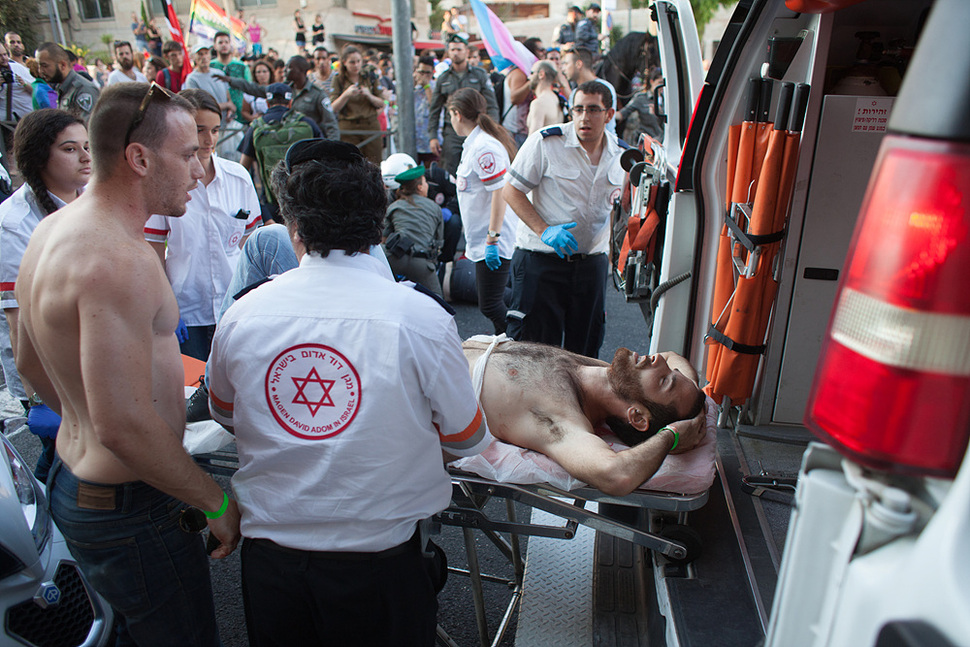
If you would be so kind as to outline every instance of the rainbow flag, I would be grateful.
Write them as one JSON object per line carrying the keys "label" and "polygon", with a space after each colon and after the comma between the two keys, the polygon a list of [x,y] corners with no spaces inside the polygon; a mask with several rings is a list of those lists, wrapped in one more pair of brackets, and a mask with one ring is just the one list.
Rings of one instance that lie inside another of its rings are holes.
{"label": "rainbow flag", "polygon": [[522,43],[515,40],[505,25],[482,0],[469,0],[479,25],[479,29],[495,69],[502,70],[514,64],[528,76],[537,59]]}
{"label": "rainbow flag", "polygon": [[210,0],[192,0],[190,11],[190,23],[189,32],[196,35],[201,43],[212,44],[216,32],[223,31],[230,33],[233,50],[237,52],[243,52],[247,49],[244,34],[246,27],[245,23],[237,18],[227,15],[223,9]]}

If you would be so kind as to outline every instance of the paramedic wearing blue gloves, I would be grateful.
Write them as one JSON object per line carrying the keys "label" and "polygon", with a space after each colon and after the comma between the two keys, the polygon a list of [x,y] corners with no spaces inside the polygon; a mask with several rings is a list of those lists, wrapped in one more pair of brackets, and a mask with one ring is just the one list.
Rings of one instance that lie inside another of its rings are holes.
{"label": "paramedic wearing blue gloves", "polygon": [[511,267],[513,296],[508,313],[507,335],[516,340],[542,342],[596,358],[605,333],[605,290],[608,268],[609,218],[612,204],[620,195],[625,173],[619,164],[621,149],[615,136],[604,129],[613,115],[612,96],[604,84],[592,80],[578,87],[571,123],[544,128],[530,135],[511,165],[509,181],[504,190],[505,198],[520,219]]}
{"label": "paramedic wearing blue gloves", "polygon": [[452,488],[441,454],[464,456],[480,453],[492,439],[478,405],[453,317],[434,297],[393,281],[385,261],[368,252],[381,239],[387,199],[380,171],[353,144],[308,139],[293,145],[271,179],[299,266],[250,291],[227,309],[216,331],[209,363],[210,408],[214,419],[235,433],[240,466],[232,481],[241,508],[243,598],[250,643],[254,647],[273,645],[434,645],[437,608],[435,579],[424,554],[420,522],[449,506]]}

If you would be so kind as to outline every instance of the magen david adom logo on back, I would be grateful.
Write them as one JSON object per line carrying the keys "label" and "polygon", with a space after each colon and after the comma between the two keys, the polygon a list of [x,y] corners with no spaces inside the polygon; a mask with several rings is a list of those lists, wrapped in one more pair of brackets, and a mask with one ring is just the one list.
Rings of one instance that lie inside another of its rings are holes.
{"label": "magen david adom logo on back", "polygon": [[330,438],[344,431],[357,414],[360,406],[361,393],[360,378],[355,368],[345,356],[331,347],[319,344],[306,343],[293,346],[283,351],[271,362],[265,377],[266,400],[274,417],[284,430],[297,437],[312,440]]}

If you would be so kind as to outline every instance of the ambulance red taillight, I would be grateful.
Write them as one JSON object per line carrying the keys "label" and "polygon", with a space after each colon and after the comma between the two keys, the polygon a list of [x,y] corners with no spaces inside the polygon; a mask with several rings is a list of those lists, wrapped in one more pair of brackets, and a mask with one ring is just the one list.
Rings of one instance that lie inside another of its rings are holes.
{"label": "ambulance red taillight", "polygon": [[970,437],[970,145],[920,140],[892,135],[885,138],[863,205],[818,365],[806,415],[807,427],[848,456],[871,467],[909,474],[951,476],[957,471]]}

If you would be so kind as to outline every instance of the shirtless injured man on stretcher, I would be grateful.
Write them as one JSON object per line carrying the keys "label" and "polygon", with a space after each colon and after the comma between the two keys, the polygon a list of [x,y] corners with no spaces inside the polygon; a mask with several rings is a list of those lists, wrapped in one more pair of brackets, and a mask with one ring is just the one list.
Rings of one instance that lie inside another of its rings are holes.
{"label": "shirtless injured man on stretcher", "polygon": [[[503,341],[492,344],[471,338],[462,344],[474,381],[478,363],[485,361],[479,397],[491,433],[500,440],[545,454],[561,465],[570,475],[612,496],[625,496],[653,476],[669,453],[682,453],[695,447],[705,435],[705,394],[698,388],[696,372],[684,358],[672,352],[643,357],[625,348],[618,349],[611,364],[547,345],[525,342]],[[607,426],[630,448],[616,453],[594,430]]]}

